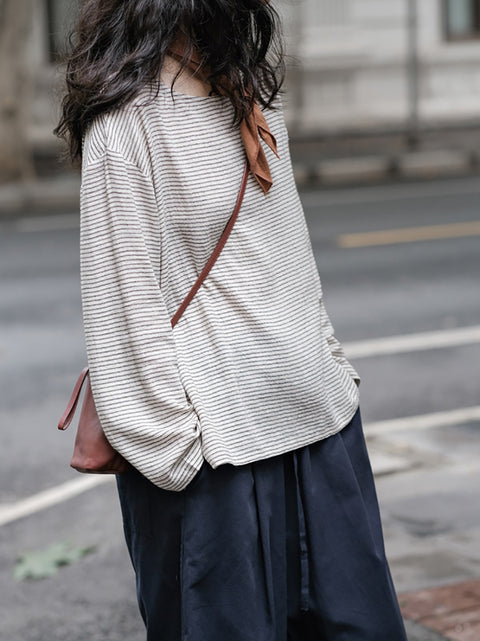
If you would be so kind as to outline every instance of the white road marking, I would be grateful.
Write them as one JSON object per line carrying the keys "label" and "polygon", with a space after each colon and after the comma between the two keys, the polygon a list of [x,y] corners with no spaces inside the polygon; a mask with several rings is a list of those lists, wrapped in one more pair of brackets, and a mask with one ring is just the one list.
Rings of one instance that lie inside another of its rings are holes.
{"label": "white road marking", "polygon": [[[480,325],[463,328],[390,337],[358,342],[342,343],[348,358],[356,358],[423,350],[462,345],[480,343]],[[92,475],[74,479],[58,486],[13,503],[0,505],[0,527],[64,502],[80,494],[106,483],[113,482],[113,475]],[[410,430],[427,429],[444,426],[451,426],[480,419],[480,406],[449,411],[377,422],[365,425],[365,432],[368,437],[406,429]]]}
{"label": "white road marking", "polygon": [[41,492],[11,504],[0,505],[0,527],[66,501],[76,496],[100,485],[113,481],[113,476],[109,475],[91,475],[69,481],[50,489]]}
{"label": "white road marking", "polygon": [[61,230],[78,229],[80,224],[79,214],[63,214],[61,215],[54,215],[23,218],[18,219],[15,225],[17,231],[26,233],[35,232],[52,231]]}
{"label": "white road marking", "polygon": [[472,406],[474,407],[463,408],[455,410],[438,412],[427,414],[400,418],[370,423],[365,425],[364,429],[366,436],[382,436],[392,432],[404,430],[424,430],[442,427],[454,426],[465,423],[476,421],[480,421],[480,406]]}
{"label": "white road marking", "polygon": [[475,326],[428,332],[388,337],[356,342],[346,342],[342,344],[348,358],[359,358],[435,349],[480,343],[480,325]]}
{"label": "white road marking", "polygon": [[[66,482],[61,485],[8,505],[0,505],[0,527],[34,514],[64,502],[78,495],[105,483],[113,482],[113,475],[92,475]],[[475,421],[480,421],[480,406],[407,417],[370,423],[363,426],[366,437],[381,436],[393,432],[404,430],[423,430],[455,425]]]}

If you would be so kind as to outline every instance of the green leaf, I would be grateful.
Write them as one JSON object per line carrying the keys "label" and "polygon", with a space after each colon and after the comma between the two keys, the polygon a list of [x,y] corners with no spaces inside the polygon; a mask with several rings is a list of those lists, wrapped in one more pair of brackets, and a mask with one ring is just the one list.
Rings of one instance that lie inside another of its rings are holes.
{"label": "green leaf", "polygon": [[41,579],[53,576],[58,572],[59,567],[74,563],[95,550],[95,546],[87,547],[74,547],[67,541],[55,543],[45,550],[27,552],[18,559],[14,571],[14,579],[18,581],[29,579]]}

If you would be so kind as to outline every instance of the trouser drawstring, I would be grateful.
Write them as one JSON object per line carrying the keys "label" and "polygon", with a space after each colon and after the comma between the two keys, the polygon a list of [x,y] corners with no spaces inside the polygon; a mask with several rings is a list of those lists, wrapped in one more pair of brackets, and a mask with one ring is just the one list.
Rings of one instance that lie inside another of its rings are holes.
{"label": "trouser drawstring", "polygon": [[300,569],[300,608],[303,613],[309,611],[309,586],[310,582],[309,569],[309,553],[307,537],[307,532],[305,516],[305,512],[303,504],[301,482],[298,467],[298,461],[296,452],[294,450],[293,455],[294,470],[296,485],[296,495],[299,543]]}

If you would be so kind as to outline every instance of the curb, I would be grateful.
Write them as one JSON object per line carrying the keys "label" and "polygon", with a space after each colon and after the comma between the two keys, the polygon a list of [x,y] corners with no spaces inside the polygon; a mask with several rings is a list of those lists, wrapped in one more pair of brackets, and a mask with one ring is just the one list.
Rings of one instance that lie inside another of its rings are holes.
{"label": "curb", "polygon": [[62,175],[51,179],[46,179],[15,184],[0,185],[0,217],[9,218],[21,213],[70,211],[79,209],[80,178],[75,175]]}
{"label": "curb", "polygon": [[461,150],[441,149],[433,151],[419,151],[403,153],[399,155],[367,156],[351,158],[327,159],[311,164],[299,162],[294,164],[295,173],[297,184],[301,187],[323,186],[328,187],[342,187],[373,184],[380,182],[400,180],[422,180],[447,177],[457,177],[479,172],[480,162],[480,156],[475,151]]}
{"label": "curb", "polygon": [[[294,173],[297,184],[300,188],[324,187],[329,188],[341,188],[407,180],[425,180],[439,178],[467,176],[480,173],[480,156],[478,152],[463,150],[441,149],[433,151],[420,151],[404,153],[398,156],[390,155],[365,156],[349,158],[327,159],[312,163],[303,162],[293,156]],[[16,184],[0,185],[0,217],[5,219],[24,213],[71,211],[77,211],[79,206],[80,176],[72,172],[51,178]]]}

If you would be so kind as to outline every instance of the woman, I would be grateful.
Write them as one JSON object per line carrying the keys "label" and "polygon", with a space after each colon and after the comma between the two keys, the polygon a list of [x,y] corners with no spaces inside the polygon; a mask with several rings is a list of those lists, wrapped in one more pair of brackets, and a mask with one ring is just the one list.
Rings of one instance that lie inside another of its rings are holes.
{"label": "woman", "polygon": [[[385,555],[378,505],[363,436],[359,407],[358,375],[345,357],[328,317],[299,197],[294,183],[279,93],[284,76],[276,12],[265,0],[87,0],[83,6],[67,73],[68,89],[57,133],[68,139],[72,159],[82,158],[81,271],[85,334],[93,395],[102,426],[110,442],[134,467],[117,478],[126,539],[136,573],[138,598],[149,641],[301,641],[405,641],[404,630]],[[248,181],[239,216],[223,252],[179,322],[172,327],[172,318],[205,265],[225,227],[240,185],[247,157]]]}

